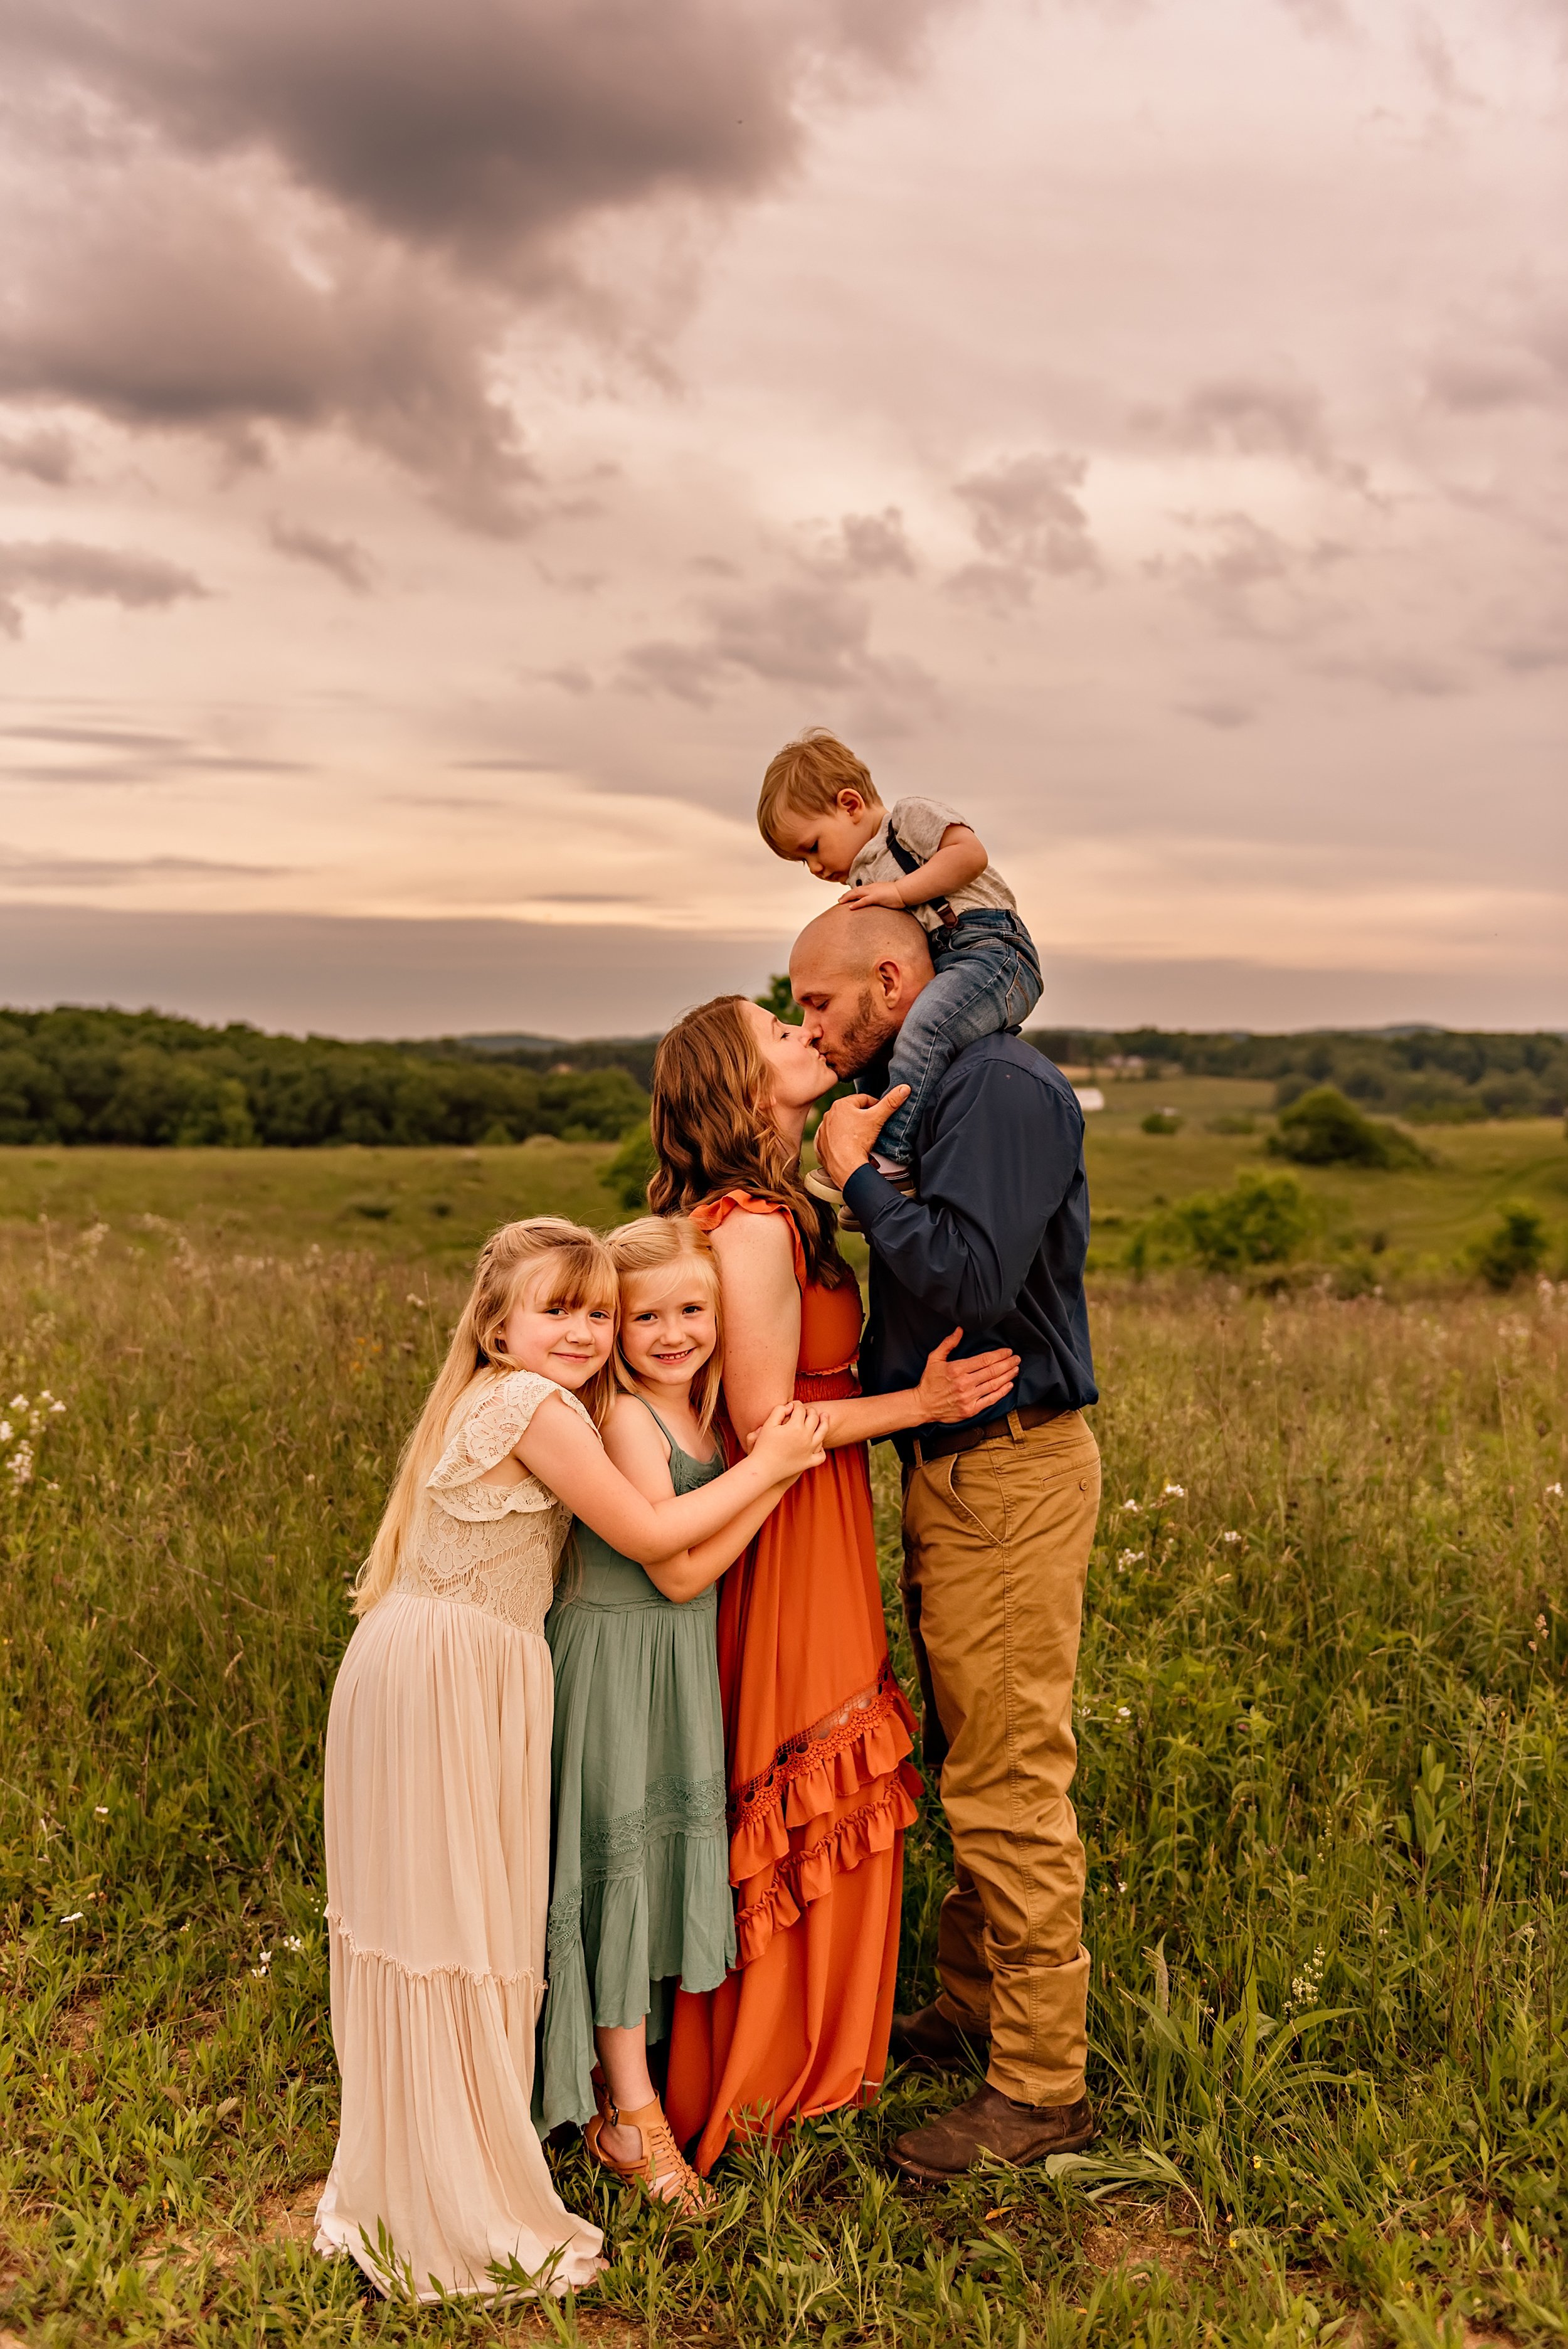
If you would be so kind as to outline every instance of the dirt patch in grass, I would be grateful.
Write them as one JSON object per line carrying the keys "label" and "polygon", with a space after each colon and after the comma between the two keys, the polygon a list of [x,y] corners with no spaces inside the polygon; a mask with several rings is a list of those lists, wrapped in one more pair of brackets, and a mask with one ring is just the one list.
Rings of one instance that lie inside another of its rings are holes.
{"label": "dirt patch in grass", "polygon": [[1084,2231],[1081,2247],[1087,2261],[1099,2274],[1137,2266],[1159,2266],[1176,2278],[1186,2279],[1210,2264],[1199,2237],[1191,2231],[1175,2230],[1159,2209],[1136,2209],[1088,2225]]}
{"label": "dirt patch in grass", "polygon": [[57,2013],[52,2030],[53,2040],[77,2054],[84,2052],[97,2037],[106,1997],[103,1992],[90,1992]]}

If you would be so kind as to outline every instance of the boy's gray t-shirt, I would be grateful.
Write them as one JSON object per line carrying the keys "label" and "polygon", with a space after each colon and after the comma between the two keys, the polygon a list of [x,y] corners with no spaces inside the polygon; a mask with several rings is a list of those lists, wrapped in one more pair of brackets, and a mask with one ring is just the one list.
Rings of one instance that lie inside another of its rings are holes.
{"label": "boy's gray t-shirt", "polygon": [[[904,848],[924,864],[935,854],[946,827],[969,822],[955,810],[933,799],[912,797],[897,802],[872,840],[860,851],[848,871],[850,886],[904,879],[905,874],[887,845],[889,823]],[[980,907],[1016,911],[1016,900],[992,864],[976,879],[961,889],[947,893],[946,901],[955,916]],[[908,909],[929,931],[943,927],[942,915],[931,904],[911,905]]]}

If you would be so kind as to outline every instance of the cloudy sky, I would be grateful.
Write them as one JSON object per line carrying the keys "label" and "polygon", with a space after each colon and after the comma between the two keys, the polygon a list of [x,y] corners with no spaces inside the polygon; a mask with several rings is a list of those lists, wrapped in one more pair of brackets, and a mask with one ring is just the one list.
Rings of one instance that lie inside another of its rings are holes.
{"label": "cloudy sky", "polygon": [[865,754],[885,793],[935,792],[973,817],[1046,950],[1046,1019],[1270,1027],[1326,1021],[1568,1025],[1568,16],[1548,0],[0,0],[0,999],[114,1000],[358,1033],[645,1031],[717,987],[757,984],[825,893],[762,847],[751,814],[767,756],[803,724],[830,723]]}

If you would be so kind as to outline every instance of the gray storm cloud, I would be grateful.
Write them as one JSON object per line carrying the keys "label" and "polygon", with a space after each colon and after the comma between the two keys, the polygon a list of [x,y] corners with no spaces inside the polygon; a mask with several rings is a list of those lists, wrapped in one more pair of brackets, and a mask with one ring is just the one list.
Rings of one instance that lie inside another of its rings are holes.
{"label": "gray storm cloud", "polygon": [[11,0],[0,10],[0,62],[27,146],[10,212],[12,289],[0,316],[0,395],[70,402],[133,426],[211,432],[255,457],[259,429],[341,428],[426,480],[450,516],[484,531],[525,523],[536,479],[513,407],[497,388],[498,353],[521,304],[565,303],[583,324],[613,325],[614,295],[585,281],[572,240],[591,222],[660,203],[730,204],[778,181],[798,161],[807,94],[903,68],[944,0],[127,0],[98,6]]}

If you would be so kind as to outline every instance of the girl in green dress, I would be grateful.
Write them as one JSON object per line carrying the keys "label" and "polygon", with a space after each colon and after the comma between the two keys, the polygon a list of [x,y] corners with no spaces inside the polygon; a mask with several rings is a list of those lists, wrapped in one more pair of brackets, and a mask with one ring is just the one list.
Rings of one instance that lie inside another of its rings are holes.
{"label": "girl in green dress", "polygon": [[[676,2147],[648,2071],[647,2045],[667,2034],[676,1988],[716,1989],[735,1960],[733,1902],[728,1878],[724,1740],[715,1639],[717,1578],[745,1550],[771,1506],[763,1500],[693,1549],[645,1571],[577,1520],[544,1632],[553,1654],[552,1868],[541,2090],[545,2127],[578,2122],[593,2159],[689,2212],[712,2198]],[[717,1268],[707,1237],[684,1216],[645,1217],[612,1234],[609,1245],[622,1287],[615,1370],[622,1391],[602,1429],[607,1454],[650,1501],[694,1491],[726,1466],[713,1426],[720,1390],[721,1340]]]}

